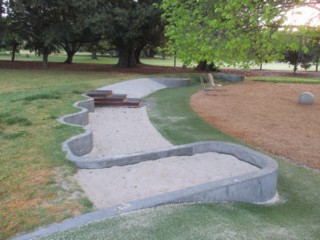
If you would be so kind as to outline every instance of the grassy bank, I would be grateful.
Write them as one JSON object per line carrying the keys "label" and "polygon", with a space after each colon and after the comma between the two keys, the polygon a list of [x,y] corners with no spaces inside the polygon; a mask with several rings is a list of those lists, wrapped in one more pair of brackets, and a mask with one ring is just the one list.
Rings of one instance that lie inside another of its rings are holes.
{"label": "grassy bank", "polygon": [[[78,229],[74,229],[45,238],[46,239],[185,239],[300,239],[318,239],[320,235],[320,212],[319,203],[320,193],[319,189],[320,179],[319,173],[291,163],[285,160],[277,159],[279,166],[279,179],[278,188],[280,200],[277,204],[267,205],[260,205],[240,203],[229,203],[195,204],[163,206],[152,209],[138,211],[84,226]],[[199,83],[185,88],[162,90],[153,94],[147,99],[152,107],[148,110],[152,121],[159,131],[173,143],[178,144],[197,141],[213,140],[236,141],[218,130],[202,121],[199,117],[194,114],[189,105],[189,96],[199,89]]]}
{"label": "grassy bank", "polygon": [[126,75],[95,72],[50,71],[16,70],[8,70],[0,69],[0,184],[0,239],[4,239],[19,232],[32,230],[36,227],[64,219],[91,209],[91,204],[83,195],[82,191],[71,177],[76,169],[66,159],[61,147],[62,142],[81,131],[80,129],[59,124],[56,118],[79,110],[72,107],[74,102],[81,99],[80,93],[126,78]]}

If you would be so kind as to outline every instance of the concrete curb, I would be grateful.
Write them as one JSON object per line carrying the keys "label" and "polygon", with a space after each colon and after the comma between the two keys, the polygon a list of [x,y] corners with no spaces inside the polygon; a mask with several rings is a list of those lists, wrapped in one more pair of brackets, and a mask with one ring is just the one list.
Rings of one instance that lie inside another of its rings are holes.
{"label": "concrete curb", "polygon": [[277,173],[278,165],[274,160],[267,156],[243,146],[236,144],[224,142],[211,142],[200,142],[175,146],[168,148],[155,151],[145,152],[115,156],[106,158],[85,158],[72,155],[69,159],[74,162],[78,168],[95,169],[134,164],[145,161],[150,161],[173,156],[189,156],[209,152],[214,152],[231,155],[242,161],[246,162],[259,168],[258,171],[212,183],[208,183],[208,185],[195,186],[189,189],[177,191],[180,193],[174,197],[166,197],[167,201],[162,204],[172,203],[191,202],[234,201],[255,203],[268,201],[276,195],[277,177]]}
{"label": "concrete curb", "polygon": [[240,75],[232,74],[218,73],[214,73],[214,77],[217,79],[223,80],[227,81],[232,82],[244,81],[244,76]]}

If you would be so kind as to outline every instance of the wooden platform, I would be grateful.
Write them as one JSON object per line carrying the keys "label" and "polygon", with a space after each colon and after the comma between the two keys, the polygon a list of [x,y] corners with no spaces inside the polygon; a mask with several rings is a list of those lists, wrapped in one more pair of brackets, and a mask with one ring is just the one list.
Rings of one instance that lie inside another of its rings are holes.
{"label": "wooden platform", "polygon": [[89,92],[86,94],[94,99],[95,106],[99,106],[101,107],[105,106],[112,107],[140,107],[141,103],[141,99],[137,98],[127,98],[127,94],[115,94],[110,90],[94,90]]}

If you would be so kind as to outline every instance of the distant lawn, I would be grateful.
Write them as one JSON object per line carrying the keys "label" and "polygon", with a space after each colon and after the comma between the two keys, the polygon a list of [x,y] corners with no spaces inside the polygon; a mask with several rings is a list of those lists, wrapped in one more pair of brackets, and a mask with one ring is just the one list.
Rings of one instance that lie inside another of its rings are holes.
{"label": "distant lawn", "polygon": [[[76,54],[73,60],[74,63],[78,63],[99,64],[115,64],[118,62],[118,58],[114,57],[99,56],[96,60],[92,59],[90,53],[78,53],[80,54]],[[145,64],[163,66],[169,66],[173,67],[174,65],[174,59],[168,57],[164,59],[157,57],[153,58],[141,58],[141,62]],[[38,56],[33,53],[23,52],[24,53],[17,54],[16,57],[16,61],[42,61],[42,56]],[[64,62],[66,59],[66,55],[62,53],[58,53],[60,54],[53,54],[49,55],[49,62]],[[11,60],[11,55],[8,53],[0,52],[0,60]],[[177,60],[177,66],[179,67],[183,66],[181,62]]]}
{"label": "distant lawn", "polygon": [[315,78],[311,78],[293,77],[268,77],[258,76],[256,77],[246,77],[246,80],[250,80],[257,81],[265,82],[282,83],[296,83],[313,84],[320,84],[320,77]]}
{"label": "distant lawn", "polygon": [[[116,64],[119,58],[114,57],[98,56],[98,59],[94,60],[91,58],[91,54],[88,52],[78,52],[74,58],[74,63],[78,63],[101,64]],[[174,66],[174,57],[167,57],[164,59],[158,56],[154,58],[141,58],[141,62],[145,64],[163,66]],[[284,70],[293,71],[293,67],[286,63],[271,62],[273,63],[263,63],[263,70]],[[42,61],[42,56],[38,56],[33,53],[24,50],[19,53],[15,56],[17,61]],[[49,54],[49,62],[64,62],[66,59],[66,54],[62,52],[57,54]],[[11,56],[9,52],[0,51],[0,60],[10,60]],[[176,66],[178,67],[182,67],[182,62],[177,59]],[[313,66],[306,71],[315,71],[315,66]],[[298,66],[298,72],[304,72],[305,70]],[[250,69],[258,69],[258,66],[254,66]],[[234,66],[230,68],[235,68]]]}
{"label": "distant lawn", "polygon": [[[169,205],[146,210],[142,210],[108,219],[47,237],[42,239],[137,239],[141,240],[158,239],[162,240],[173,239],[179,240],[208,239],[250,239],[254,240],[259,239],[277,239],[318,240],[320,235],[320,209],[319,205],[320,193],[319,187],[320,183],[320,173],[277,158],[279,166],[279,177],[278,188],[280,200],[277,204],[261,205],[242,203],[225,203]],[[213,140],[236,141],[201,120],[189,107],[189,96],[199,89],[199,82],[189,87],[161,90],[146,98],[151,102],[153,107],[149,108],[149,115],[153,123],[162,134],[172,142],[176,144],[182,144],[187,142]]]}

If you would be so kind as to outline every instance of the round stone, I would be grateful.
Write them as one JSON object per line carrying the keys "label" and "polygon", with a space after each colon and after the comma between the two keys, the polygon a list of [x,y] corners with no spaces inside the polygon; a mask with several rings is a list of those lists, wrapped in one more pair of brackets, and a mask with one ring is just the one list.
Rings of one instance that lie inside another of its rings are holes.
{"label": "round stone", "polygon": [[308,92],[303,92],[305,93],[301,93],[299,96],[299,104],[313,104],[314,100],[314,97],[312,93]]}

